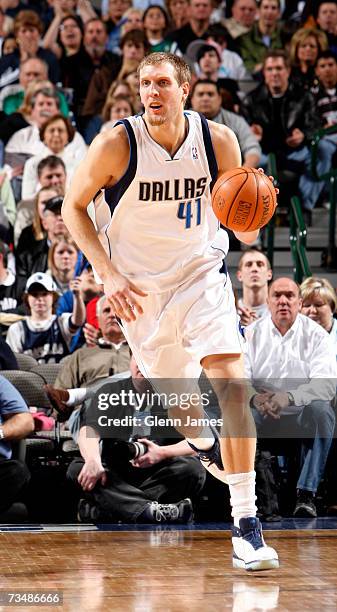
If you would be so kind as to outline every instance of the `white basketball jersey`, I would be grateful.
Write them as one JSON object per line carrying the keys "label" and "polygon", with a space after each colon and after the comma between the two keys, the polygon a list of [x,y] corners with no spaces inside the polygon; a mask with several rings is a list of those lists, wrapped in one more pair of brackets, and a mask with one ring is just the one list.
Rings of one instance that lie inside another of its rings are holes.
{"label": "white basketball jersey", "polygon": [[160,145],[151,138],[142,116],[130,117],[122,121],[128,134],[130,149],[129,165],[125,174],[116,185],[105,189],[103,196],[95,200],[95,221],[101,243],[119,272],[127,277],[141,289],[150,292],[163,292],[179,286],[188,278],[221,262],[228,249],[228,238],[226,232],[221,231],[221,250],[214,244],[219,242],[218,222],[211,208],[210,188],[217,176],[217,164],[213,149],[207,121],[196,112],[188,111],[184,113],[190,125],[187,137],[173,157]]}

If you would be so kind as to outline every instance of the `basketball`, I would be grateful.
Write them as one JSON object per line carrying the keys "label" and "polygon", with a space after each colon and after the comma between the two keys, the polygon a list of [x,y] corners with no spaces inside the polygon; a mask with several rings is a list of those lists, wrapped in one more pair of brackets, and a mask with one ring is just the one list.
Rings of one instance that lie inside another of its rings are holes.
{"label": "basketball", "polygon": [[273,215],[277,204],[275,188],[271,180],[264,174],[254,168],[248,168],[240,167],[231,170],[221,175],[215,184],[212,193],[212,205],[214,213],[222,225],[234,231],[252,231],[260,228],[266,225]]}

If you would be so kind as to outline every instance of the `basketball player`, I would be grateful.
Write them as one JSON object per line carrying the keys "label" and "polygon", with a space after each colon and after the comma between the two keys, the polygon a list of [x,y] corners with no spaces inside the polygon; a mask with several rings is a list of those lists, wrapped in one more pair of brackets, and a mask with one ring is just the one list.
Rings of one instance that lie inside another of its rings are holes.
{"label": "basketball player", "polygon": [[[189,436],[188,440],[206,467],[229,485],[234,523],[232,540],[234,549],[233,566],[251,570],[278,568],[278,554],[265,544],[256,514],[254,461],[256,439],[250,411],[245,400],[243,358],[232,290],[229,277],[219,273],[228,245],[227,233],[219,229],[210,202],[211,187],[217,176],[241,164],[239,147],[234,133],[225,126],[209,122],[195,112],[184,112],[184,105],[189,94],[190,70],[182,59],[171,54],[154,53],[147,56],[139,65],[140,95],[146,113],[120,122],[110,131],[95,138],[77,171],[63,205],[63,218],[73,237],[99,275],[106,295],[113,305],[142,373],[149,379],[198,379],[203,367],[217,394],[230,435],[219,439],[215,430],[205,427],[198,437]],[[256,240],[258,231],[235,235],[247,244]],[[95,227],[86,210],[91,199],[95,200]],[[228,378],[238,384],[227,385]],[[230,390],[223,402],[227,386]]]}

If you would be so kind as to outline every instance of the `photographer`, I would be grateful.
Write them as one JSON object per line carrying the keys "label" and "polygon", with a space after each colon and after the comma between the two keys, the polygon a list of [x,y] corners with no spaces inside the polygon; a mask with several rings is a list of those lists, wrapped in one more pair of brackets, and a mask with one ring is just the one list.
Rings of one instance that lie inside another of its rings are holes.
{"label": "photographer", "polygon": [[[151,390],[148,382],[141,374],[133,357],[130,363],[131,377],[106,384],[101,387],[95,397],[110,396],[127,398],[127,405],[123,401],[113,407],[113,418],[126,421],[127,425],[109,427],[107,432],[103,432],[98,422],[99,407],[94,398],[89,409],[84,413],[78,441],[83,459],[75,459],[69,467],[67,475],[87,496],[79,501],[78,518],[82,521],[97,522],[107,520],[118,520],[126,522],[152,523],[161,522],[176,522],[185,523],[192,519],[192,504],[189,498],[198,495],[202,488],[205,480],[205,473],[200,463],[185,440],[176,441],[178,435],[174,429],[170,436],[175,438],[171,444],[166,439],[169,430],[165,430],[165,440],[160,440],[163,444],[154,443],[150,438],[162,438],[162,429],[151,428],[148,424],[152,420],[144,418],[144,414],[153,415],[151,407],[142,405],[141,410],[136,410],[133,399],[137,393],[143,397],[149,397]],[[100,438],[102,438],[102,454],[100,454]],[[126,443],[136,438],[138,443]],[[162,410],[161,415],[166,416]]]}

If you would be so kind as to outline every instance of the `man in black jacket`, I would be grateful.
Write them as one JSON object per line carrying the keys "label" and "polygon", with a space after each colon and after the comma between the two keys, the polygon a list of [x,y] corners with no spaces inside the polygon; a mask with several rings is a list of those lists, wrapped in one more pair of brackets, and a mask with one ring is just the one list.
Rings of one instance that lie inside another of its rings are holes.
{"label": "man in black jacket", "polygon": [[[289,85],[289,79],[290,69],[287,56],[283,50],[275,50],[268,53],[263,64],[264,83],[244,100],[243,112],[252,130],[260,141],[265,162],[270,151],[276,153],[278,166],[297,170],[301,173],[299,181],[299,188],[302,199],[303,208],[309,211],[313,209],[324,186],[324,182],[316,182],[311,175],[311,157],[308,145],[314,132],[322,126],[321,122],[316,113],[314,101],[310,93]],[[329,171],[334,150],[333,144],[326,139],[322,139],[319,145],[317,170],[319,175]]]}

